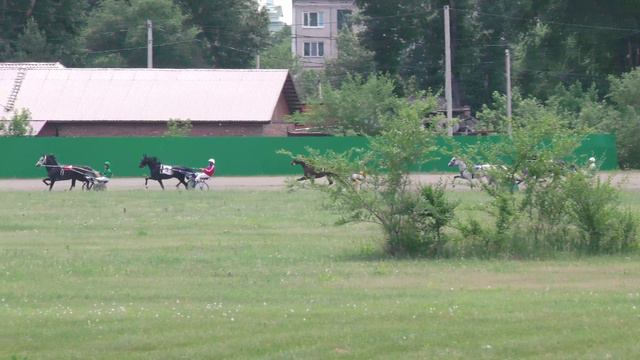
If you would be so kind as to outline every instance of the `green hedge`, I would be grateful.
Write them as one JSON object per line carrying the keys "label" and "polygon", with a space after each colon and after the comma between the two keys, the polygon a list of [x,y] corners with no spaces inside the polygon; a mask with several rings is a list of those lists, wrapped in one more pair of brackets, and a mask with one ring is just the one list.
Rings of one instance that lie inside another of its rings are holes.
{"label": "green hedge", "polygon": [[[352,147],[367,147],[367,138],[356,137],[116,137],[0,137],[0,178],[34,178],[43,177],[44,171],[35,167],[35,163],[42,154],[55,154],[61,164],[88,165],[99,170],[105,160],[111,161],[114,175],[126,177],[145,175],[149,170],[137,168],[143,154],[156,156],[165,163],[195,167],[205,167],[208,159],[212,157],[216,159],[217,170],[216,175],[229,176],[274,175],[287,175],[301,172],[298,168],[290,166],[288,158],[275,152],[280,149],[287,149],[294,153],[305,153],[305,146],[323,150],[344,151]],[[602,162],[602,170],[617,169],[617,161],[614,136],[610,135],[594,135],[589,137],[578,151],[578,157],[596,156]],[[425,172],[456,171],[446,166],[450,156],[443,154],[433,154],[430,161],[417,170]],[[463,144],[469,144],[481,141],[502,141],[500,136],[486,137],[455,137],[454,140]],[[445,144],[444,139],[439,139],[440,144]]]}

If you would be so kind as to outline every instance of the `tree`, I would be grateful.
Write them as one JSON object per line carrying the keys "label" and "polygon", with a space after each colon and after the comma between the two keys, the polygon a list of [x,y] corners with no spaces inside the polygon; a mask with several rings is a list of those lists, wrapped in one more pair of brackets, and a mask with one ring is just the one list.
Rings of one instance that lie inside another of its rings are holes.
{"label": "tree", "polygon": [[198,38],[207,41],[207,63],[218,68],[249,68],[254,63],[255,57],[267,44],[269,36],[268,28],[269,20],[266,9],[260,10],[256,0],[211,0],[207,1],[195,0],[178,0],[185,12],[191,16],[192,22],[202,30]]}
{"label": "tree", "polygon": [[559,81],[566,84],[578,81],[584,84],[596,83],[601,95],[607,92],[607,76],[611,74],[619,75],[640,65],[640,59],[637,55],[640,50],[640,35],[637,30],[640,26],[640,10],[635,3],[623,0],[614,0],[605,3],[593,0],[584,1],[566,0],[536,2],[528,16],[537,20],[525,33],[518,45],[515,58],[514,71],[524,92],[546,100]]}
{"label": "tree", "polygon": [[153,22],[154,35],[153,62],[155,67],[171,67],[176,68],[201,67],[205,64],[201,48],[207,46],[197,39],[200,29],[187,23],[191,20],[170,0],[133,0],[129,1],[109,0],[104,0],[96,11],[90,14],[84,35],[86,47],[90,49],[87,54],[87,64],[94,66],[109,66],[146,67],[147,61],[147,35],[146,22],[148,18]]}
{"label": "tree", "polygon": [[[427,154],[435,148],[435,135],[423,127],[423,113],[435,110],[437,101],[433,96],[414,101],[401,100],[396,112],[381,117],[381,129],[378,136],[369,137],[369,149],[353,149],[341,154],[330,152],[323,155],[309,148],[309,155],[295,157],[302,157],[315,167],[325,169],[337,174],[335,184],[330,186],[314,183],[312,188],[328,194],[335,210],[342,215],[341,223],[354,222],[370,222],[380,225],[386,237],[386,251],[392,255],[401,255],[442,256],[446,242],[441,230],[452,218],[455,205],[446,200],[442,189],[430,187],[422,188],[416,191],[412,186],[409,176],[411,170],[427,160]],[[353,186],[348,179],[349,175],[359,171],[366,175],[363,186]]]}
{"label": "tree", "polygon": [[[485,231],[473,231],[483,235],[476,245],[483,255],[508,255],[537,257],[559,252],[610,253],[627,251],[635,246],[637,231],[636,221],[631,214],[619,208],[618,193],[607,181],[600,181],[586,165],[586,159],[576,158],[575,151],[589,132],[583,128],[573,128],[552,109],[543,109],[535,121],[520,119],[514,121],[513,136],[498,142],[455,149],[456,155],[464,157],[468,163],[489,163],[493,165],[489,172],[493,182],[483,184],[483,188],[492,199],[487,212],[494,218]],[[478,225],[472,222],[461,228],[465,233]],[[516,192],[517,184],[524,187],[521,191]]]}
{"label": "tree", "polygon": [[[493,31],[484,28],[475,12],[480,10],[487,2],[475,0],[442,1],[434,0],[388,1],[358,0],[357,4],[361,7],[365,26],[361,36],[364,46],[373,51],[377,70],[400,76],[405,81],[415,77],[420,89],[441,89],[444,83],[444,52],[443,5],[450,5],[451,43],[453,70],[452,77],[452,87],[455,105],[470,104],[475,107],[490,98],[490,94],[502,84],[503,74],[499,73],[498,81],[493,77],[496,61],[494,53],[501,50],[493,46],[500,42],[499,38],[504,35],[501,31]],[[497,59],[504,58],[501,54]]]}
{"label": "tree", "polygon": [[365,78],[370,74],[375,73],[375,64],[373,58],[373,53],[362,46],[356,34],[346,27],[339,33],[337,41],[338,53],[337,58],[328,60],[325,69],[325,74],[329,82],[334,86],[338,86],[350,75],[358,75]]}
{"label": "tree", "polygon": [[353,76],[349,75],[342,84],[340,88],[335,89],[327,83],[323,88],[322,98],[311,102],[307,112],[294,114],[291,119],[292,121],[318,127],[340,134],[374,135],[379,134],[382,129],[382,119],[397,112],[400,100],[394,93],[395,83],[390,77],[382,75],[372,75],[366,80],[359,75]]}
{"label": "tree", "polygon": [[192,130],[193,126],[190,119],[183,120],[177,118],[175,119],[170,119],[167,123],[167,130],[165,134],[166,136],[177,137],[182,137],[190,135]]}
{"label": "tree", "polygon": [[295,76],[301,72],[301,66],[297,58],[293,54],[291,50],[291,28],[288,26],[284,26],[278,33],[271,34],[268,47],[260,52],[260,67],[266,69],[289,69],[291,73]]}
{"label": "tree", "polygon": [[0,57],[6,61],[61,61],[67,65],[77,65],[81,63],[80,46],[78,39],[85,23],[86,0],[32,0],[28,1],[16,0],[3,0],[0,4]]}
{"label": "tree", "polygon": [[612,131],[616,134],[616,138],[619,162],[622,168],[640,168],[640,144],[638,140],[640,136],[640,69],[636,69],[619,77],[610,77],[611,91],[609,98],[613,103],[614,112],[602,122],[600,128],[605,131]]}
{"label": "tree", "polygon": [[45,32],[40,30],[36,21],[32,18],[27,20],[23,33],[19,34],[15,43],[15,52],[12,58],[16,61],[24,61],[28,62],[37,59],[40,61],[53,61],[57,60],[57,56],[53,52],[52,47],[48,44]]}
{"label": "tree", "polygon": [[[19,111],[15,111],[13,116],[8,120],[3,118],[0,124],[0,132],[4,132],[8,136],[23,136],[30,135],[33,131],[30,125],[31,115],[30,111],[26,109],[22,109]],[[6,125],[3,123],[7,123]]]}

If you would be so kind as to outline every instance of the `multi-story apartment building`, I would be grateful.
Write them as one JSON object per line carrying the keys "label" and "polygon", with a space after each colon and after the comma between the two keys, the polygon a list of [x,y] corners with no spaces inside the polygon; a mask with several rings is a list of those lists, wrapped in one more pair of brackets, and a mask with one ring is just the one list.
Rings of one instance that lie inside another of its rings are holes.
{"label": "multi-story apartment building", "polygon": [[299,57],[304,68],[319,69],[324,68],[326,60],[337,57],[337,38],[339,31],[350,24],[350,17],[357,10],[354,1],[344,0],[293,0],[292,37],[292,52]]}
{"label": "multi-story apartment building", "polygon": [[282,6],[275,5],[273,0],[267,0],[265,6],[269,16],[270,21],[269,28],[269,32],[274,33],[280,31],[284,27],[285,23],[283,17],[283,13]]}

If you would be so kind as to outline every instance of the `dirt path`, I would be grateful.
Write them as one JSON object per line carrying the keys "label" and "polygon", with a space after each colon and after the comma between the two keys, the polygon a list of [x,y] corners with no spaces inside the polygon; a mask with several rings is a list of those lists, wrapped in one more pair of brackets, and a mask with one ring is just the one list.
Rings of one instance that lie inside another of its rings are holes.
{"label": "dirt path", "polygon": [[[257,176],[253,177],[216,177],[208,181],[212,190],[234,189],[241,190],[280,190],[285,188],[285,181],[291,177],[281,176]],[[48,188],[38,179],[0,179],[0,191],[44,191]],[[640,191],[640,171],[629,171],[627,172],[609,172],[600,174],[601,178],[605,179],[609,176],[613,176],[613,182],[620,185],[623,189],[634,191]],[[108,185],[109,190],[144,190],[144,180],[140,178],[114,178]],[[412,174],[415,182],[422,184],[434,184],[441,181],[450,183],[453,174],[448,173],[444,174]],[[59,182],[54,187],[53,191],[66,191],[70,185],[69,181]],[[175,185],[177,181],[173,179],[165,182],[166,190],[175,190]],[[154,181],[149,181],[149,190],[160,190],[158,183]],[[458,184],[454,190],[466,191],[470,188],[463,184]]]}

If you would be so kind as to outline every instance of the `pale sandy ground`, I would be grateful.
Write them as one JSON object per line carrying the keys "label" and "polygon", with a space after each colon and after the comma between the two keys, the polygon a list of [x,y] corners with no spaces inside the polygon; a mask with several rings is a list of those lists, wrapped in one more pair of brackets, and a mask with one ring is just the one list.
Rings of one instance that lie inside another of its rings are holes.
{"label": "pale sandy ground", "polygon": [[[278,176],[231,177],[230,177],[219,176],[208,181],[212,191],[229,189],[240,190],[280,190],[286,187],[285,181],[294,177]],[[43,184],[40,179],[0,179],[0,191],[45,191],[48,187]],[[632,191],[640,191],[640,171],[626,171],[624,172],[604,172],[599,175],[604,179],[612,175],[614,184],[618,184],[624,189]],[[125,190],[145,190],[143,178],[114,178],[108,185],[108,190],[112,191]],[[441,181],[447,182],[449,189],[454,173],[444,174],[416,174],[412,175],[414,182],[421,184],[434,184]],[[66,191],[70,185],[69,181],[55,183],[53,191]],[[172,179],[164,182],[166,190],[174,191],[177,180]],[[149,190],[161,190],[159,184],[154,181],[149,181]],[[459,182],[454,190],[469,190],[468,186],[463,183]],[[79,183],[75,189],[80,190]]]}

